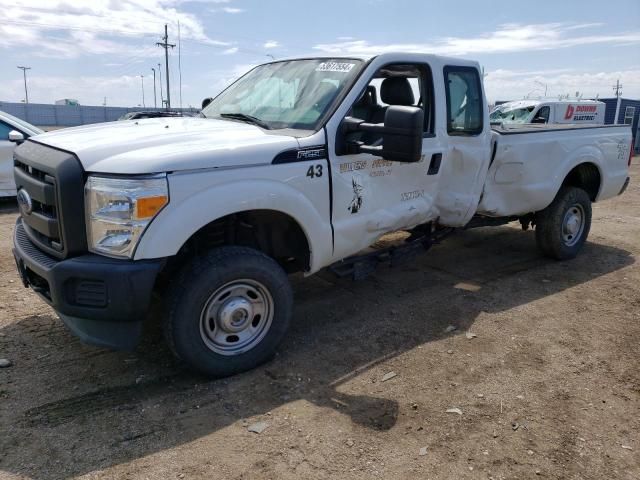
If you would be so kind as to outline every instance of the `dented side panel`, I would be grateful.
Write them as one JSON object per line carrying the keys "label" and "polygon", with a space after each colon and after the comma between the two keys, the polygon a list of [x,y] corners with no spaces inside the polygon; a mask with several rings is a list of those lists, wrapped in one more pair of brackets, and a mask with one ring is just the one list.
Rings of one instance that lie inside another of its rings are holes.
{"label": "dented side panel", "polygon": [[495,158],[488,172],[481,201],[478,208],[478,213],[491,216],[506,216],[519,215],[542,210],[552,202],[566,177],[572,169],[583,163],[593,163],[600,171],[601,183],[597,201],[615,196],[619,193],[628,175],[627,165],[630,140],[630,133],[628,128],[622,126],[618,128],[592,128],[535,132],[504,135],[494,133],[497,149]]}

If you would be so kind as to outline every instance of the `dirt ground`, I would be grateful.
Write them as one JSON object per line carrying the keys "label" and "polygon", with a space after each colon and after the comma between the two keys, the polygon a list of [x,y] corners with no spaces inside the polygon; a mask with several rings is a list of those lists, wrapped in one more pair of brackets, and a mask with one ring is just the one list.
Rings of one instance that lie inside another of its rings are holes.
{"label": "dirt ground", "polygon": [[[151,329],[144,344],[134,353],[117,353],[86,346],[68,333],[49,307],[19,283],[10,249],[16,207],[7,201],[0,208],[0,355],[14,364],[0,370],[0,479],[51,479],[75,477],[109,479],[532,479],[640,479],[640,267],[640,185],[636,180],[624,196],[595,206],[592,232],[583,253],[573,261],[559,263],[539,256],[531,233],[512,226],[460,232],[407,265],[380,269],[366,280],[357,283],[324,275],[294,280],[297,302],[291,331],[274,360],[252,372],[213,382],[188,372],[172,359],[157,329]],[[268,426],[260,435],[247,430],[258,421]],[[640,179],[640,158],[635,158],[631,176]],[[474,291],[459,288],[461,283],[470,285]],[[392,371],[396,377],[382,381]]]}

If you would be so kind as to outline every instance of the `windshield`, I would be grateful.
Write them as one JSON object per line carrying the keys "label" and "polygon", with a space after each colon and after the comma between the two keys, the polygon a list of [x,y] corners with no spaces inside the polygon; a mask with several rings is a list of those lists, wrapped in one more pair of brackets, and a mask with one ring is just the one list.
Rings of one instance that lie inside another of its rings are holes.
{"label": "windshield", "polygon": [[222,118],[253,123],[267,129],[282,129],[287,128],[311,130],[318,130],[320,122],[339,96],[351,83],[362,67],[362,61],[349,59],[308,59],[270,63],[255,68],[234,83],[214,99],[201,113],[207,118]]}
{"label": "windshield", "polygon": [[525,123],[536,106],[528,106],[530,107],[512,108],[508,107],[502,108],[499,107],[490,114],[490,119],[492,122],[515,123]]}

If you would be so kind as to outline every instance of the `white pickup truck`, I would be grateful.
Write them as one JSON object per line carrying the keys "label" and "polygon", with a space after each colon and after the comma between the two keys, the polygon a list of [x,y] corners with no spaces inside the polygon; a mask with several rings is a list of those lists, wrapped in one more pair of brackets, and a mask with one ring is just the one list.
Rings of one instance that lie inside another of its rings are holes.
{"label": "white pickup truck", "polygon": [[[337,273],[362,277],[377,263],[431,245],[453,229],[520,221],[523,227],[534,226],[541,253],[560,260],[575,257],[589,235],[592,203],[622,194],[629,181],[631,132],[628,126],[589,127],[533,125],[491,130],[478,63],[423,54],[388,53],[368,58],[304,58],[271,62],[253,69],[208,103],[200,118],[161,118],[87,126],[39,135],[24,142],[15,151],[15,173],[20,211],[15,230],[14,255],[24,284],[35,290],[55,309],[66,325],[84,341],[113,348],[135,347],[154,291],[162,298],[166,339],[177,356],[191,367],[212,376],[223,376],[250,369],[271,357],[285,333],[292,313],[293,293],[287,275],[297,271],[309,275],[329,266]],[[367,254],[360,253],[385,234],[400,230],[411,233],[402,244]]]}

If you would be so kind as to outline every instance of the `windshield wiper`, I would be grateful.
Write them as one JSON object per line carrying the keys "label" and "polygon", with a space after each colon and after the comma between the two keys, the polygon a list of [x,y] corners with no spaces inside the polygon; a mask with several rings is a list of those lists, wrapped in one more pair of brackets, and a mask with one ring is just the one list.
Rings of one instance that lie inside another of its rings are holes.
{"label": "windshield wiper", "polygon": [[260,119],[251,115],[246,114],[242,113],[221,113],[219,117],[226,118],[235,119],[247,122],[269,130],[271,127],[267,123]]}

